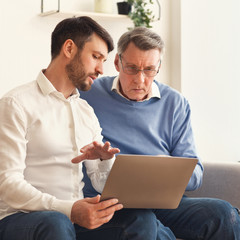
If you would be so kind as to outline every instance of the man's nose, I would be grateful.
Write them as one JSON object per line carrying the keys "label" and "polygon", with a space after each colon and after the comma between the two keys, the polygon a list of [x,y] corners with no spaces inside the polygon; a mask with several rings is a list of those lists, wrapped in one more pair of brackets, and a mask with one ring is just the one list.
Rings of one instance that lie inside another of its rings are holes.
{"label": "man's nose", "polygon": [[138,72],[135,76],[135,82],[140,83],[144,83],[145,81],[144,71],[142,70],[138,71]]}
{"label": "man's nose", "polygon": [[96,72],[97,72],[102,75],[103,73],[103,62],[99,62],[96,67]]}

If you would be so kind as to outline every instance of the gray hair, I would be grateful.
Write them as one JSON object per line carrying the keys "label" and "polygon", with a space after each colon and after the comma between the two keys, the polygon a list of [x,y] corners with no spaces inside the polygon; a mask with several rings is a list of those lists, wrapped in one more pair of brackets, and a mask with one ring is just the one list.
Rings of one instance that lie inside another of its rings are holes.
{"label": "gray hair", "polygon": [[161,60],[164,53],[164,43],[160,36],[156,33],[149,29],[145,27],[137,27],[125,33],[120,37],[120,38],[117,45],[117,50],[119,55],[121,55],[126,49],[130,43],[131,42],[133,42],[138,49],[145,51],[153,49],[159,49]]}

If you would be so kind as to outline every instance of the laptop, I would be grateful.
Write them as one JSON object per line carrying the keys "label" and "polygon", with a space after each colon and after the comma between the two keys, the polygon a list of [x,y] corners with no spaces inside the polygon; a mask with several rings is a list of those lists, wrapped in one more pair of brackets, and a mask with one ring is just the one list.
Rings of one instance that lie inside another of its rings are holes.
{"label": "laptop", "polygon": [[113,198],[117,198],[124,208],[143,208],[166,209],[174,209],[178,207],[194,169],[198,161],[196,158],[189,158],[166,156],[133,155],[118,154],[106,182],[101,196],[101,200],[105,200]]}

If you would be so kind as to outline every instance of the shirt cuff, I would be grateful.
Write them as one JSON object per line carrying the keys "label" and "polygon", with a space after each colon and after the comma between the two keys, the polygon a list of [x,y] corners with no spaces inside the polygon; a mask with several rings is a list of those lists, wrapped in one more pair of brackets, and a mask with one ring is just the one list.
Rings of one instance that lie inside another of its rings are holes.
{"label": "shirt cuff", "polygon": [[72,207],[75,201],[66,200],[62,200],[56,199],[53,201],[52,208],[53,209],[51,210],[60,212],[66,215],[71,219],[71,213]]}
{"label": "shirt cuff", "polygon": [[100,160],[98,164],[98,169],[99,167],[100,172],[105,172],[109,171],[112,167],[113,164],[115,160],[115,155],[113,158],[106,160]]}

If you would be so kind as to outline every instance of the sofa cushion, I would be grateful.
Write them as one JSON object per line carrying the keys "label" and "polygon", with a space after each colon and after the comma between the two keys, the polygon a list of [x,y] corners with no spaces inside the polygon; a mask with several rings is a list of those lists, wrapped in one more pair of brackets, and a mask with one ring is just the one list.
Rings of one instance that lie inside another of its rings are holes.
{"label": "sofa cushion", "polygon": [[204,170],[203,181],[202,186],[198,189],[194,191],[190,192],[186,192],[186,195],[190,197],[206,197],[219,198],[225,200],[229,202],[234,206],[240,209],[240,162],[218,162],[214,161],[212,162],[203,162]]}

